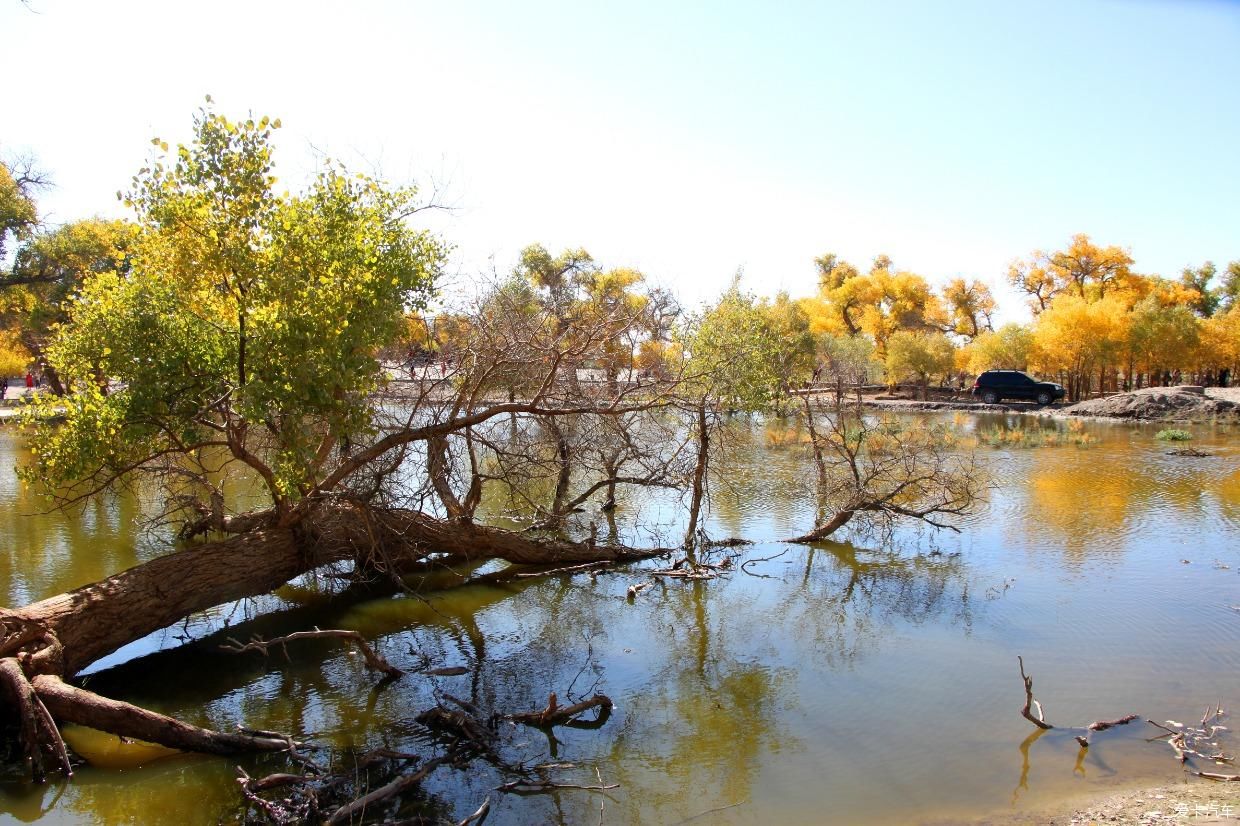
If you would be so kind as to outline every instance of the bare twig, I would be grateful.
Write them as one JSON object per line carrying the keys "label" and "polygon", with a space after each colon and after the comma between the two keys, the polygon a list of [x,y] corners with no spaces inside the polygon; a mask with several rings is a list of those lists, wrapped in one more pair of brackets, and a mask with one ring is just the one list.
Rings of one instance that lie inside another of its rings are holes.
{"label": "bare twig", "polygon": [[485,821],[490,811],[491,801],[489,795],[477,810],[472,814],[461,820],[456,826],[472,826],[470,825],[479,826]]}
{"label": "bare twig", "polygon": [[288,635],[267,640],[257,637],[252,638],[250,642],[243,644],[233,638],[229,638],[229,644],[221,646],[222,650],[237,653],[256,651],[268,656],[270,647],[278,645],[282,647],[289,642],[305,639],[338,638],[354,646],[362,653],[368,667],[389,677],[396,678],[401,676],[406,672],[393,666],[374,650],[359,632],[348,630],[321,630],[316,628],[312,631],[295,632]]}

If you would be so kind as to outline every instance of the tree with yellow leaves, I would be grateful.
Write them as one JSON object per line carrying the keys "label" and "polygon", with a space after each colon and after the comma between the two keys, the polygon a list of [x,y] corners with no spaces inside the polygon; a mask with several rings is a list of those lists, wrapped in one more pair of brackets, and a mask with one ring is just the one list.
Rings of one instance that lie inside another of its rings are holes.
{"label": "tree with yellow leaves", "polygon": [[1011,369],[1026,370],[1033,344],[1033,335],[1030,326],[1013,323],[1002,325],[998,330],[983,332],[964,347],[961,351],[964,363],[962,368],[975,375],[991,369]]}
{"label": "tree with yellow leaves", "polygon": [[1132,386],[1141,387],[1140,375],[1149,375],[1151,385],[1168,382],[1158,380],[1173,371],[1188,370],[1196,366],[1200,336],[1198,320],[1189,306],[1174,303],[1168,304],[1161,302],[1155,294],[1151,294],[1136,304],[1129,313],[1126,345],[1129,358],[1128,374]]}
{"label": "tree with yellow leaves", "polygon": [[943,287],[943,301],[949,314],[950,331],[962,336],[972,341],[985,332],[993,331],[992,316],[996,309],[996,302],[988,286],[979,280],[968,282],[963,278],[958,277],[950,280]]}
{"label": "tree with yellow leaves", "polygon": [[813,332],[851,335],[868,334],[876,344],[880,357],[885,356],[887,340],[895,331],[903,330],[927,332],[947,327],[947,314],[925,278],[912,272],[893,270],[891,260],[883,254],[876,257],[873,268],[863,276],[853,266],[829,253],[816,259],[820,287],[818,297],[803,304]]}
{"label": "tree with yellow leaves", "polygon": [[1046,310],[1052,300],[1058,295],[1070,292],[1083,299],[1099,299],[1114,289],[1125,285],[1132,275],[1131,266],[1134,261],[1128,252],[1117,246],[1102,247],[1093,243],[1087,234],[1074,235],[1066,249],[1052,252],[1035,251],[1027,261],[1015,261],[1009,268],[1008,277],[1013,286],[1030,296],[1030,305],[1036,315]]}
{"label": "tree with yellow leaves", "polygon": [[[1223,370],[1227,370],[1230,376],[1235,377],[1240,371],[1240,304],[1235,304],[1225,312],[1220,312],[1202,322],[1200,333],[1199,362],[1217,376]],[[1231,379],[1229,383],[1235,384],[1235,380]]]}
{"label": "tree with yellow leaves", "polygon": [[1033,350],[1030,356],[1030,366],[1044,373],[1057,373],[1061,378],[1072,401],[1079,400],[1088,392],[1093,371],[1104,372],[1109,365],[1114,365],[1123,351],[1127,333],[1127,307],[1121,299],[1111,296],[1092,302],[1074,293],[1064,293],[1055,298],[1039,316],[1033,332]]}

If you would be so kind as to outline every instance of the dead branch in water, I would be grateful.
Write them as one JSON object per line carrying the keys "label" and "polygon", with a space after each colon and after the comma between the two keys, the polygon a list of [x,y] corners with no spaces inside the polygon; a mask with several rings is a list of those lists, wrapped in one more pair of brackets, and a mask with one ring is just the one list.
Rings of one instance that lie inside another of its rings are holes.
{"label": "dead branch in water", "polygon": [[693,559],[685,556],[675,562],[670,568],[646,571],[649,575],[667,578],[686,580],[707,580],[714,579],[733,570],[733,558],[726,556],[717,564]]}
{"label": "dead branch in water", "polygon": [[1194,770],[1189,770],[1189,773],[1202,778],[1219,781],[1240,781],[1240,774],[1224,774],[1205,772]]}
{"label": "dead branch in water", "polygon": [[396,779],[362,797],[340,807],[328,817],[326,822],[329,826],[350,821],[355,814],[365,811],[367,807],[401,794],[417,785],[440,766],[452,760],[455,755],[449,754],[428,761],[416,772]]}
{"label": "dead branch in water", "polygon": [[[1033,681],[1031,676],[1026,675],[1022,657],[1018,655],[1018,664],[1025,691],[1025,703],[1021,711],[1022,716],[1041,729],[1049,730],[1057,727],[1047,722],[1041,705],[1033,696]],[[1093,733],[1129,723],[1140,718],[1135,714],[1107,721],[1094,721],[1083,727],[1066,727],[1070,730],[1079,730],[1085,733],[1074,737],[1083,749],[1088,749]],[[1031,709],[1036,709],[1036,718]]]}
{"label": "dead branch in water", "polygon": [[473,824],[480,826],[487,817],[490,811],[491,801],[490,797],[487,797],[478,809],[472,814],[461,820],[456,826],[470,826]]}
{"label": "dead branch in water", "polygon": [[629,585],[627,589],[626,598],[630,601],[634,600],[636,596],[646,589],[653,586],[655,582],[648,581]]}
{"label": "dead branch in water", "polygon": [[[556,693],[551,693],[546,707],[540,711],[511,714],[506,717],[510,721],[539,728],[546,729],[559,725],[574,725],[594,727],[605,722],[614,706],[613,702],[605,695],[597,694],[587,700],[567,706],[559,707]],[[598,708],[599,712],[594,721],[583,722],[575,720],[578,715],[592,708]]]}
{"label": "dead branch in water", "polygon": [[1225,765],[1234,762],[1233,756],[1221,751],[1215,751],[1218,747],[1216,740],[1219,733],[1229,730],[1221,722],[1226,713],[1218,702],[1212,707],[1207,707],[1197,727],[1170,720],[1160,723],[1150,720],[1146,721],[1165,732],[1148,740],[1149,742],[1163,740],[1171,748],[1179,762],[1184,765],[1187,773],[1211,780],[1240,781],[1240,775],[1220,774],[1200,771],[1191,764],[1194,759],[1212,762],[1217,765]]}
{"label": "dead branch in water", "polygon": [[[1162,723],[1146,718],[1147,723],[1162,730],[1162,734],[1146,739],[1146,742],[1165,741],[1187,773],[1204,779],[1229,782],[1240,781],[1240,774],[1224,774],[1200,770],[1193,765],[1194,760],[1209,761],[1220,766],[1234,762],[1233,756],[1219,750],[1218,734],[1229,730],[1221,724],[1225,714],[1220,702],[1212,706],[1207,706],[1197,726],[1186,725],[1170,719]],[[1020,714],[1044,731],[1055,727],[1046,722],[1040,705],[1032,696],[1032,678],[1026,675],[1022,658],[1018,656],[1020,671],[1025,688],[1026,700]],[[1137,715],[1129,715],[1113,720],[1095,721],[1082,728],[1084,733],[1074,737],[1082,749],[1078,758],[1078,767],[1094,733],[1130,723],[1141,718]],[[1025,771],[1022,775],[1022,787],[1027,769],[1027,759]],[[1037,708],[1037,717],[1031,711],[1031,707]],[[1022,753],[1026,749],[1022,743]]]}
{"label": "dead branch in water", "polygon": [[[1026,699],[1025,704],[1021,711],[1022,716],[1040,728],[1049,730],[1055,727],[1046,722],[1044,716],[1041,704],[1033,698],[1032,688],[1033,684],[1032,678],[1025,674],[1022,657],[1018,655],[1018,661],[1025,691]],[[1036,719],[1031,713],[1031,706],[1036,707],[1038,715]]]}
{"label": "dead branch in water", "polygon": [[1086,726],[1086,735],[1077,735],[1074,739],[1084,748],[1088,748],[1090,744],[1090,740],[1093,732],[1106,730],[1113,727],[1121,725],[1125,725],[1135,720],[1139,719],[1138,715],[1129,715],[1119,719],[1108,721],[1095,721]]}
{"label": "dead branch in water", "polygon": [[222,650],[234,653],[242,653],[248,651],[257,651],[268,657],[270,647],[279,645],[283,650],[287,659],[287,650],[283,647],[289,642],[305,639],[335,638],[341,639],[357,648],[362,654],[368,667],[392,678],[397,678],[403,675],[404,671],[391,665],[373,649],[359,632],[348,630],[321,630],[316,628],[312,631],[295,632],[288,635],[267,640],[255,636],[247,643],[243,644],[233,638],[229,638],[229,644],[221,646]]}
{"label": "dead branch in water", "polygon": [[619,784],[609,784],[591,785],[569,784],[556,783],[548,781],[531,781],[520,780],[508,782],[496,787],[497,791],[522,795],[527,795],[547,793],[562,790],[606,791],[619,788]]}

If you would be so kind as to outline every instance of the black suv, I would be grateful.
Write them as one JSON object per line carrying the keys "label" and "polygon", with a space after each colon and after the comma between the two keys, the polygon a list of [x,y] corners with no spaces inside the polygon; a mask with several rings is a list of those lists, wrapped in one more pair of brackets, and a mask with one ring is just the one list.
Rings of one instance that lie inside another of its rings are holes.
{"label": "black suv", "polygon": [[1040,405],[1046,405],[1063,398],[1065,394],[1064,388],[1059,384],[1047,382],[1038,382],[1023,372],[1014,370],[990,370],[979,375],[971,391],[972,395],[980,398],[984,403],[993,404],[1005,399],[1021,399],[1034,401]]}

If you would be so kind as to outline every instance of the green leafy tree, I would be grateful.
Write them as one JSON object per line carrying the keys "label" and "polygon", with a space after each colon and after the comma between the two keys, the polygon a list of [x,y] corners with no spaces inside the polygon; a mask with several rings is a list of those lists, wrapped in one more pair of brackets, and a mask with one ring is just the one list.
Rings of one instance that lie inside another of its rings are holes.
{"label": "green leafy tree", "polygon": [[928,383],[933,378],[947,375],[954,367],[955,347],[944,334],[936,332],[926,333],[907,331],[897,331],[888,339],[886,361],[888,380],[894,382],[911,378],[920,385],[922,398],[926,399]]}
{"label": "green leafy tree", "polygon": [[1200,317],[1210,317],[1218,308],[1222,299],[1219,291],[1212,287],[1211,283],[1217,273],[1217,269],[1212,261],[1206,261],[1202,266],[1197,268],[1187,267],[1183,269],[1180,281],[1181,285],[1197,293],[1197,298],[1193,299],[1190,305],[1193,311]]}
{"label": "green leafy tree", "polygon": [[428,233],[411,230],[403,220],[417,209],[416,193],[328,165],[302,194],[276,194],[270,139],[279,122],[266,119],[235,122],[205,109],[195,119],[195,140],[172,151],[157,138],[158,156],[135,177],[135,190],[124,200],[136,210],[138,230],[128,255],[128,271],[101,272],[85,283],[47,357],[70,390],[63,425],[39,428],[40,452],[25,474],[72,498],[94,494],[140,471],[167,471],[170,462],[205,479],[207,457],[222,451],[258,476],[269,494],[279,523],[295,522],[302,501],[322,491],[337,445],[368,432],[372,418],[367,396],[381,380],[376,351],[401,334],[405,310],[426,302],[446,250]]}
{"label": "green leafy tree", "polygon": [[1219,312],[1226,312],[1234,307],[1240,305],[1240,260],[1230,262],[1218,288],[1218,295],[1220,299]]}

